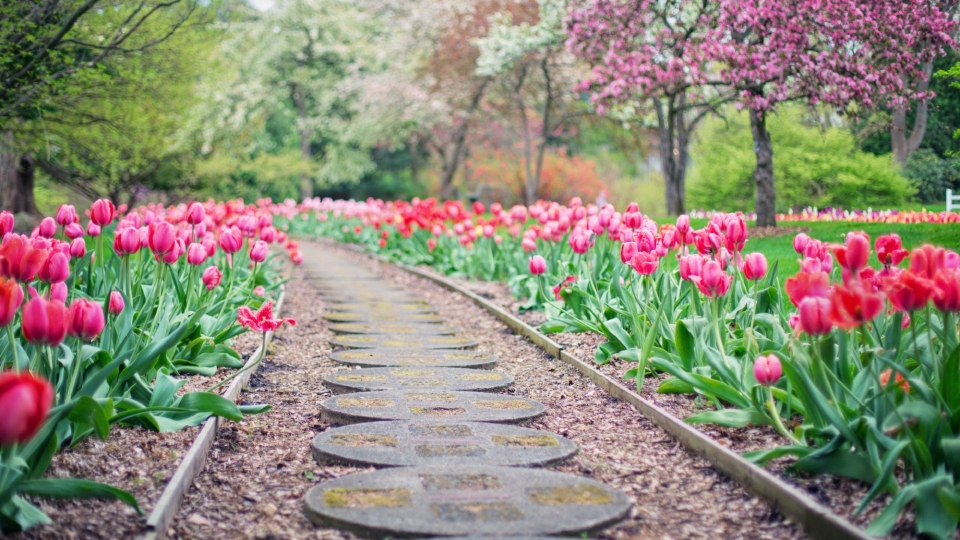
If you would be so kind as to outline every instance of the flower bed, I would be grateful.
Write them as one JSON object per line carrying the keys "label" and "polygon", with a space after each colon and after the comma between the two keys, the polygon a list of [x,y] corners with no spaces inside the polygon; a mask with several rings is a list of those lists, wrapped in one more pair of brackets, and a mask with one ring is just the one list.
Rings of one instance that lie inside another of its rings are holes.
{"label": "flower bed", "polygon": [[[248,327],[258,331],[275,324],[265,297],[281,283],[267,250],[270,243],[285,243],[292,261],[301,259],[295,245],[272,226],[273,216],[290,212],[289,207],[262,202],[247,207],[242,201],[195,203],[167,208],[150,206],[127,210],[100,199],[87,212],[86,228],[73,206],[62,206],[55,217],[45,217],[29,236],[15,233],[13,215],[0,213],[0,325],[5,327],[6,339],[0,341],[0,407],[5,412],[0,422],[0,528],[7,532],[49,522],[49,518],[27,498],[99,497],[124,501],[140,512],[139,504],[130,493],[99,482],[74,478],[43,477],[54,455],[63,448],[75,448],[92,435],[106,440],[113,425],[136,426],[161,433],[178,431],[215,415],[234,420],[269,409],[268,405],[239,406],[215,392],[240,371],[206,384],[199,379],[243,367],[240,355],[230,343]],[[185,376],[195,376],[187,393]],[[259,309],[258,314],[246,311],[248,303]]]}
{"label": "flower bed", "polygon": [[712,409],[688,416],[687,422],[731,427],[770,426],[788,443],[746,454],[758,464],[790,455],[793,470],[849,477],[870,484],[859,511],[881,495],[891,494],[890,503],[868,527],[869,533],[887,533],[908,504],[915,509],[917,532],[943,537],[954,535],[960,515],[960,489],[958,485],[960,443],[960,348],[955,315],[960,309],[960,255],[928,245],[907,253],[894,234],[875,239],[877,262],[870,266],[872,240],[860,233],[849,233],[844,244],[831,244],[799,234],[794,242],[802,268],[782,289],[762,254],[743,252],[749,234],[743,216],[715,214],[703,229],[693,230],[686,216],[662,227],[638,212],[634,204],[622,213],[573,201],[569,206],[546,203],[506,210],[494,204],[489,213],[479,204],[470,211],[456,203],[428,201],[359,203],[327,200],[306,202],[301,209],[315,212],[293,221],[293,229],[366,244],[371,250],[408,264],[429,264],[444,273],[507,282],[515,295],[526,299],[520,308],[544,308],[548,317],[540,329],[552,332],[592,332],[606,337],[593,355],[599,365],[617,359],[637,364],[625,374],[640,386],[648,376],[662,377],[658,392],[696,395]]}

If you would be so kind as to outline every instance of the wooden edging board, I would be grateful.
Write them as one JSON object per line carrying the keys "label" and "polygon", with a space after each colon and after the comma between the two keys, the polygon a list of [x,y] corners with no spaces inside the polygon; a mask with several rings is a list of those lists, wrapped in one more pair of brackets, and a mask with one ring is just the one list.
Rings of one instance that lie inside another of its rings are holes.
{"label": "wooden edging board", "polygon": [[[195,479],[201,473],[223,419],[219,417],[212,417],[205,421],[202,428],[169,481],[146,522],[146,532],[140,538],[144,540],[158,540],[166,537],[166,532],[182,503],[183,498]],[[232,402],[236,402],[242,389],[260,366],[249,370],[235,378],[222,396]],[[267,333],[266,340],[257,348],[244,365],[244,369],[263,357],[274,333],[271,331]],[[285,294],[285,287],[281,285],[281,292],[276,303],[276,315],[280,316]]]}
{"label": "wooden edging board", "polygon": [[[431,281],[447,289],[463,295],[498,318],[517,333],[528,338],[549,354],[575,368],[614,397],[630,404],[645,416],[676,439],[688,450],[701,456],[752,494],[769,502],[782,513],[801,525],[810,537],[832,540],[869,540],[874,538],[767,470],[748,461],[738,454],[720,445],[712,439],[626,387],[618,381],[594,369],[588,364],[568,353],[557,343],[500,307],[462,287],[454,281],[434,273],[400,263],[393,263],[381,257],[377,257],[383,262],[392,264],[405,271]],[[347,244],[348,249],[370,255],[361,246]]]}

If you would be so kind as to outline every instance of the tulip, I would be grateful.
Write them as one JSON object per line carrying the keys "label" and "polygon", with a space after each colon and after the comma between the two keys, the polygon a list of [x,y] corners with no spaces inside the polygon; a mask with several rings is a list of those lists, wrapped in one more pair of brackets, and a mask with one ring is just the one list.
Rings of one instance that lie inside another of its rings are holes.
{"label": "tulip", "polygon": [[745,222],[742,215],[735,214],[728,217],[725,222],[726,228],[726,236],[725,236],[727,248],[731,251],[738,252],[742,250],[747,238],[747,230]]}
{"label": "tulip", "polygon": [[754,363],[754,374],[757,381],[760,385],[767,387],[772,386],[778,382],[782,375],[782,367],[779,358],[773,354],[766,356],[759,356]]}
{"label": "tulip", "polygon": [[702,293],[706,296],[712,298],[716,298],[725,295],[729,288],[732,280],[732,277],[724,272],[720,264],[714,260],[710,260],[704,263],[699,276],[691,276],[690,280],[694,282]]}
{"label": "tulip", "polygon": [[19,373],[7,372],[0,374],[0,411],[4,411],[0,418],[0,446],[6,447],[14,445],[27,443],[40,429],[54,400],[54,391],[51,385],[45,380],[27,372]]}
{"label": "tulip", "polygon": [[884,265],[899,265],[902,260],[908,256],[907,250],[903,249],[900,236],[894,233],[878,237],[875,243],[875,247],[878,261]]}
{"label": "tulip", "polygon": [[640,275],[651,275],[657,270],[659,263],[659,257],[653,253],[638,251],[640,252],[635,253],[629,263]]}
{"label": "tulip", "polygon": [[847,236],[845,246],[831,246],[839,264],[845,269],[854,274],[867,265],[869,259],[870,249],[869,237],[865,233],[859,232],[850,232]]}
{"label": "tulip", "polygon": [[255,263],[259,263],[264,261],[266,257],[268,249],[268,244],[263,241],[258,241],[251,247],[250,254],[250,259]]}
{"label": "tulip", "polygon": [[100,236],[101,232],[101,227],[92,221],[89,221],[86,230],[86,234],[92,237],[96,237]]}
{"label": "tulip", "polygon": [[265,297],[266,296],[266,292],[264,287],[262,286],[257,286],[252,290],[253,295],[261,297]]}
{"label": "tulip", "polygon": [[743,268],[744,277],[750,280],[756,281],[762,279],[767,274],[768,264],[766,259],[763,253],[755,252],[748,254],[744,257]]}
{"label": "tulip", "polygon": [[235,253],[241,249],[243,244],[243,236],[241,231],[236,227],[232,227],[221,232],[219,242],[220,247],[225,252],[229,254]]}
{"label": "tulip", "polygon": [[149,246],[152,252],[157,255],[165,255],[170,253],[176,248],[176,231],[171,223],[164,221],[150,224],[148,228],[148,240]]}
{"label": "tulip", "polygon": [[15,219],[12,213],[8,211],[2,211],[0,214],[0,238],[4,237],[9,233],[13,232]]}
{"label": "tulip", "polygon": [[253,233],[256,229],[258,225],[257,220],[254,216],[247,215],[243,215],[238,218],[236,226],[239,230],[245,233]]}
{"label": "tulip", "polygon": [[216,266],[210,266],[204,270],[201,278],[207,289],[211,290],[219,285],[222,278],[222,274]]}
{"label": "tulip", "polygon": [[178,238],[174,242],[174,246],[171,251],[159,257],[164,263],[170,265],[175,264],[181,255],[185,253],[184,241]]}
{"label": "tulip", "polygon": [[427,242],[428,252],[432,253],[432,251],[436,248],[437,244],[437,242],[435,238],[429,238]]}
{"label": "tulip", "polygon": [[62,282],[51,284],[50,290],[48,296],[48,300],[55,300],[64,303],[66,302],[68,295],[68,288],[65,282]]}
{"label": "tulip", "polygon": [[0,276],[0,327],[4,327],[8,325],[13,321],[22,302],[24,297],[23,290],[17,282],[12,279],[6,279]]}
{"label": "tulip", "polygon": [[273,226],[268,226],[261,229],[260,236],[260,240],[269,243],[274,243],[277,238],[277,231]]}
{"label": "tulip", "polygon": [[536,251],[537,247],[536,241],[529,237],[524,237],[521,242],[521,246],[524,252],[528,253]]}
{"label": "tulip", "polygon": [[64,204],[59,207],[56,214],[56,223],[65,227],[76,222],[78,219],[75,207],[71,205]]}
{"label": "tulip", "polygon": [[72,336],[83,341],[90,342],[94,340],[102,331],[105,325],[103,309],[99,304],[83,298],[77,298],[70,306],[67,313],[67,333]]}
{"label": "tulip", "polygon": [[[906,393],[910,393],[910,386],[901,373],[897,372],[895,376],[893,386],[898,387]],[[889,385],[889,381],[892,374],[892,369],[887,369],[880,374],[880,381],[883,388],[887,388]]]}
{"label": "tulip", "polygon": [[[290,251],[290,259],[293,264],[298,265],[302,264],[303,260],[303,256],[302,252],[298,249]],[[434,248],[436,244],[434,240]]]}
{"label": "tulip", "polygon": [[942,270],[934,277],[933,304],[940,310],[944,312],[960,312],[960,271],[954,270]]}
{"label": "tulip", "polygon": [[680,275],[681,279],[690,281],[694,277],[700,276],[704,261],[704,258],[698,254],[691,254],[680,257]]}
{"label": "tulip", "polygon": [[64,233],[67,238],[73,239],[82,238],[85,233],[83,227],[78,223],[74,222],[69,224],[65,226]]}
{"label": "tulip", "polygon": [[104,199],[99,199],[92,204],[90,211],[91,221],[97,225],[102,227],[111,223],[115,217],[116,211],[115,205],[110,200]]}
{"label": "tulip", "polygon": [[[63,302],[58,300],[47,300],[39,296],[35,296],[22,307],[22,331],[24,339],[31,343],[52,346],[59,345],[65,337],[67,309]],[[35,295],[35,290],[30,292]]]}
{"label": "tulip", "polygon": [[196,243],[189,244],[187,251],[187,263],[193,266],[199,266],[207,259],[207,249],[202,244]]}
{"label": "tulip", "polygon": [[485,208],[484,204],[478,201],[477,201],[473,203],[472,208],[473,212],[477,215],[481,215],[485,213]]}
{"label": "tulip", "polygon": [[834,288],[830,295],[831,306],[830,317],[831,322],[838,327],[846,329],[855,328],[875,318],[883,309],[883,296],[874,292],[858,282],[853,282],[848,286],[838,286]]}
{"label": "tulip", "polygon": [[202,223],[205,216],[205,211],[203,205],[198,202],[193,202],[188,205],[186,216],[186,222],[189,224],[194,225]]}
{"label": "tulip", "polygon": [[113,244],[114,250],[119,256],[124,256],[136,253],[141,248],[141,239],[140,232],[137,228],[131,227],[127,227],[118,230],[115,236]]}
{"label": "tulip", "polygon": [[546,269],[546,262],[544,258],[540,255],[536,255],[528,259],[530,273],[533,275],[541,275],[545,273]]}
{"label": "tulip", "polygon": [[946,250],[927,244],[912,251],[910,258],[910,270],[920,277],[928,279],[933,279],[939,270],[946,267]]}
{"label": "tulip", "polygon": [[682,235],[686,235],[686,233],[690,231],[690,219],[687,214],[683,214],[678,217],[676,221],[676,230]]}
{"label": "tulip", "polygon": [[810,242],[810,238],[807,234],[803,233],[798,233],[793,240],[793,246],[796,252],[802,255],[804,255],[806,251],[807,247]]}
{"label": "tulip", "polygon": [[42,281],[49,283],[60,283],[66,281],[70,274],[69,257],[60,252],[55,252],[49,256],[41,267],[39,272],[39,276]]}
{"label": "tulip", "polygon": [[56,234],[57,222],[51,217],[46,217],[42,219],[40,224],[38,228],[39,235],[45,238],[53,238]]}
{"label": "tulip", "polygon": [[801,272],[789,278],[785,282],[784,287],[792,303],[798,307],[803,300],[808,297],[826,297],[830,286],[829,275],[823,272]]}
{"label": "tulip", "polygon": [[238,321],[242,327],[250,328],[260,332],[266,332],[275,330],[287,322],[293,326],[297,323],[291,318],[274,319],[272,311],[272,302],[267,302],[262,305],[260,309],[255,313],[247,306],[241,306],[238,310]]}
{"label": "tulip", "polygon": [[33,280],[48,256],[48,252],[35,246],[25,237],[21,235],[9,235],[4,238],[3,244],[0,248],[0,275],[26,283]]}
{"label": "tulip", "polygon": [[[899,273],[895,278],[887,279],[884,284],[885,291],[892,305],[897,309],[903,311],[913,311],[924,307],[932,297],[934,282],[917,275],[911,271]],[[916,256],[919,250],[915,250],[911,262],[912,266]]]}
{"label": "tulip", "polygon": [[629,264],[633,257],[638,251],[637,244],[634,242],[625,242],[621,245],[620,252],[620,256],[622,263]]}
{"label": "tulip", "polygon": [[119,291],[112,291],[109,296],[108,311],[110,314],[115,316],[121,314],[125,307],[125,303],[123,297]]}
{"label": "tulip", "polygon": [[832,324],[830,319],[831,303],[829,299],[821,297],[809,296],[800,301],[799,310],[799,326],[802,331],[810,335],[823,335],[829,333],[832,328]]}

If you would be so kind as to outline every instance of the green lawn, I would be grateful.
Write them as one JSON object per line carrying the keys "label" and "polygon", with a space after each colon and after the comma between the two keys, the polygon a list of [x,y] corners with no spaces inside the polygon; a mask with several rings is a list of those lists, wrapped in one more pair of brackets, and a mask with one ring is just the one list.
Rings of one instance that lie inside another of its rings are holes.
{"label": "green lawn", "polygon": [[[808,227],[812,229],[807,234],[811,237],[826,242],[842,243],[847,232],[854,230],[861,230],[869,234],[872,244],[878,236],[895,232],[901,236],[905,249],[911,249],[925,243],[930,243],[952,249],[956,251],[960,250],[960,224],[910,224],[823,222],[813,222],[805,223],[789,222],[782,225]],[[776,261],[779,265],[779,278],[782,280],[799,271],[798,255],[792,247],[793,234],[788,236],[750,239],[747,243],[745,252],[759,251],[765,254],[771,266]],[[703,227],[708,220],[691,220],[691,225],[696,228]],[[878,265],[874,255],[871,260],[874,265]]]}

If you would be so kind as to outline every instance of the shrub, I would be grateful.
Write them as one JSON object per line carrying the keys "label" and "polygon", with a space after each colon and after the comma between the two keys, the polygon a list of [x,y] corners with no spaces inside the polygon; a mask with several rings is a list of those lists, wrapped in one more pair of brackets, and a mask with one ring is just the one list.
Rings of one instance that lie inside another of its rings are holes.
{"label": "shrub", "polygon": [[955,189],[960,179],[960,162],[955,158],[941,158],[933,151],[929,149],[920,149],[912,154],[909,158],[903,172],[904,176],[908,179],[916,190],[916,197],[920,202],[927,203],[940,202],[944,200],[946,189]]}
{"label": "shrub", "polygon": [[[913,192],[911,185],[895,168],[889,156],[876,156],[859,150],[852,135],[846,130],[833,127],[823,130],[804,121],[804,109],[797,107],[788,107],[768,119],[768,125],[773,139],[775,175],[778,211],[807,206],[836,206],[860,208],[872,206],[890,206],[902,204]],[[746,113],[731,111],[726,122],[718,118],[708,119],[700,130],[693,151],[694,161],[688,198],[692,207],[747,211],[753,209],[755,193],[752,175],[756,163]]]}

